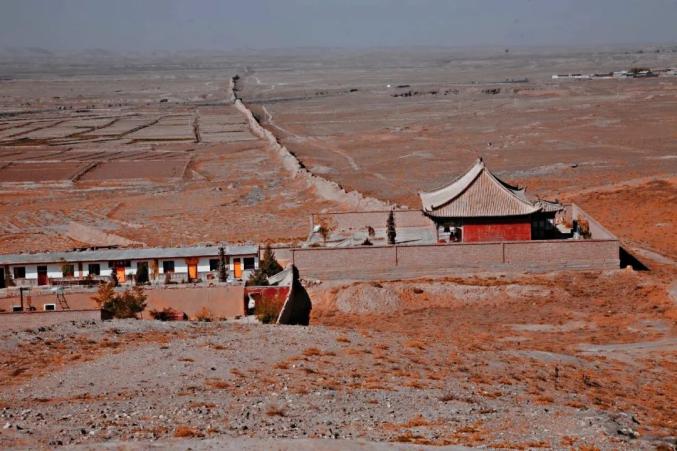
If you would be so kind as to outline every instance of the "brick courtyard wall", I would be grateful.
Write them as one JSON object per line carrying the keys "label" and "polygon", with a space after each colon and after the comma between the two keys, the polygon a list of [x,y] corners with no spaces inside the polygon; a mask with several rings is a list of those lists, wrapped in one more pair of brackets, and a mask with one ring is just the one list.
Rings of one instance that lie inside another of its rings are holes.
{"label": "brick courtyard wall", "polygon": [[101,320],[101,310],[69,310],[65,311],[39,312],[41,311],[14,313],[0,313],[0,331],[32,329],[49,326],[60,323],[72,321]]}
{"label": "brick courtyard wall", "polygon": [[217,319],[224,318],[230,318],[245,315],[244,286],[229,286],[199,287],[157,288],[144,291],[148,297],[146,310],[142,314],[142,319],[151,319],[150,310],[158,310],[167,307],[186,313],[190,319],[194,319],[197,312],[205,308]]}
{"label": "brick courtyard wall", "polygon": [[[462,272],[493,271],[541,272],[570,269],[603,270],[619,268],[619,240],[578,206],[573,204],[567,207],[566,215],[574,218],[583,217],[589,221],[592,239],[498,241],[433,245],[366,246],[345,248],[307,248],[285,249],[286,256],[299,270],[303,277],[325,279],[371,279],[453,274]],[[358,227],[377,218],[386,218],[388,212],[336,213],[340,225],[344,227]],[[416,224],[418,212],[407,211],[403,217],[411,219],[410,224]],[[424,217],[422,223],[429,220]]]}
{"label": "brick courtyard wall", "polygon": [[[188,285],[184,286],[179,285],[167,287],[147,287],[144,291],[147,296],[147,308],[141,315],[143,319],[151,319],[150,310],[160,310],[167,307],[186,313],[192,319],[203,307],[210,311],[216,318],[231,318],[244,315],[244,287],[240,285],[192,286]],[[31,303],[38,313],[42,313],[44,304],[56,304],[57,311],[45,312],[46,315],[63,312],[69,312],[96,309],[97,305],[91,298],[97,291],[93,289],[89,290],[73,291],[67,289],[65,294],[70,310],[61,310],[54,293],[33,293],[31,297]],[[4,294],[6,290],[0,290],[0,309],[11,313],[12,306],[21,304],[16,289]],[[27,299],[24,306],[28,307]]]}
{"label": "brick courtyard wall", "polygon": [[382,272],[387,272],[396,266],[396,253],[397,247],[368,247],[338,248],[308,248],[292,250],[292,262],[299,270],[303,277],[314,274],[342,273],[347,270],[351,274]]}
{"label": "brick courtyard wall", "polygon": [[452,267],[484,268],[496,266],[502,264],[502,243],[479,243],[473,244],[428,245],[422,246],[397,246],[397,266],[406,269],[414,269],[418,268],[433,269]]}

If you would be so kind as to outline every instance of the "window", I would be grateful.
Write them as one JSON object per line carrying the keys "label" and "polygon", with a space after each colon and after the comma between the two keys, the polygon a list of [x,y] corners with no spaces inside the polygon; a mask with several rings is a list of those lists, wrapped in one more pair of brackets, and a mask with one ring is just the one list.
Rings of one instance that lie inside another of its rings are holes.
{"label": "window", "polygon": [[43,304],[43,310],[46,311],[55,311],[56,309],[56,305],[52,303],[50,304]]}
{"label": "window", "polygon": [[219,269],[219,259],[210,259],[209,261],[210,271],[218,271]]}
{"label": "window", "polygon": [[100,264],[89,264],[88,267],[88,271],[89,275],[99,276],[100,274]]}
{"label": "window", "polygon": [[170,260],[166,261],[163,261],[163,272],[166,273],[173,273],[175,270],[175,266],[174,261]]}
{"label": "window", "polygon": [[247,257],[243,259],[244,261],[244,269],[247,270],[254,270],[255,268],[255,258],[253,257]]}
{"label": "window", "polygon": [[26,276],[26,268],[24,267],[14,267],[13,270],[13,277],[15,280],[18,279],[24,279]]}
{"label": "window", "polygon": [[62,273],[63,277],[74,277],[75,273],[74,266],[73,264],[66,264],[62,265]]}
{"label": "window", "polygon": [[21,306],[19,305],[13,305],[12,308],[12,312],[22,312],[23,310]]}

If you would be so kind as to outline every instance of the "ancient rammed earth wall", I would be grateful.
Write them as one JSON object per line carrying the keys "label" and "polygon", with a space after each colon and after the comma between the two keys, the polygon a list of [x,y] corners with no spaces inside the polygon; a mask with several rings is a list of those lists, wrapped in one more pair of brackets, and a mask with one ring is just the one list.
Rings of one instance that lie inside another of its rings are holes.
{"label": "ancient rammed earth wall", "polygon": [[[347,191],[338,184],[312,173],[302,165],[295,155],[279,142],[272,132],[262,126],[243,102],[233,94],[234,105],[246,118],[253,133],[267,142],[269,147],[281,158],[283,167],[290,172],[293,177],[300,177],[307,183],[308,187],[313,188],[319,197],[346,205],[352,208],[376,210],[380,210],[389,208],[388,204],[380,200],[366,196],[356,191]],[[235,84],[231,82],[231,93]]]}
{"label": "ancient rammed earth wall", "polygon": [[[572,217],[589,219],[593,239],[583,240],[537,240],[465,243],[434,245],[370,246],[347,248],[311,248],[289,249],[287,256],[304,277],[325,279],[410,277],[422,275],[452,274],[462,272],[497,271],[540,272],[568,269],[586,269],[599,270],[619,268],[619,241],[578,206],[571,205]],[[359,220],[353,217],[352,224],[359,224]]]}

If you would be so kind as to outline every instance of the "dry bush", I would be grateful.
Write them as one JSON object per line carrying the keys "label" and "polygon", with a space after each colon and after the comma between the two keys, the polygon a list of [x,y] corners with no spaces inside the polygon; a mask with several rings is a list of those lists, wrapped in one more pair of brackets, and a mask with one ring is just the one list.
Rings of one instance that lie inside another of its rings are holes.
{"label": "dry bush", "polygon": [[417,389],[421,389],[426,387],[426,385],[419,381],[415,380],[409,380],[404,384],[405,386]]}
{"label": "dry bush", "polygon": [[457,398],[454,394],[450,393],[446,393],[446,394],[441,395],[438,399],[443,402],[447,402],[456,400]]}
{"label": "dry bush", "polygon": [[230,371],[230,373],[237,377],[245,378],[246,376],[240,369],[236,368],[231,368]]}
{"label": "dry bush", "polygon": [[425,350],[425,343],[419,340],[411,339],[413,340],[408,340],[405,344],[405,346],[421,350]]}
{"label": "dry bush", "polygon": [[178,361],[185,362],[194,362],[194,359],[189,357],[181,357],[183,358],[179,358]]}
{"label": "dry bush", "polygon": [[206,322],[210,322],[214,321],[215,318],[213,313],[205,307],[202,307],[195,315],[195,319],[198,321]]}
{"label": "dry bush", "polygon": [[289,363],[286,361],[279,361],[281,362],[277,362],[274,366],[274,368],[279,369],[285,370],[289,368]]}
{"label": "dry bush", "polygon": [[593,445],[589,445],[585,444],[578,447],[578,451],[600,451],[600,448],[597,447]]}
{"label": "dry bush", "polygon": [[276,323],[283,305],[279,300],[273,299],[263,298],[256,301],[255,308],[255,315],[260,322],[264,324],[271,324]]}
{"label": "dry bush", "polygon": [[266,415],[271,416],[275,416],[284,417],[286,416],[286,412],[285,408],[274,403],[272,403],[267,406],[266,413]]}
{"label": "dry bush", "polygon": [[181,438],[191,438],[196,437],[200,434],[194,429],[186,425],[181,425],[176,428],[174,433],[174,437]]}
{"label": "dry bush", "polygon": [[205,380],[205,385],[206,385],[213,388],[220,389],[227,389],[231,387],[230,383],[222,379],[214,378],[210,379]]}
{"label": "dry bush", "polygon": [[309,393],[308,389],[304,386],[299,386],[298,387],[294,387],[291,391],[296,394],[303,395],[305,395]]}
{"label": "dry bush", "polygon": [[303,353],[304,355],[309,357],[312,356],[318,356],[322,355],[322,353],[318,348],[312,347],[304,350]]}
{"label": "dry bush", "polygon": [[428,439],[418,434],[414,434],[407,430],[404,434],[395,437],[394,441],[402,443],[410,443],[424,445],[430,445],[433,443]]}

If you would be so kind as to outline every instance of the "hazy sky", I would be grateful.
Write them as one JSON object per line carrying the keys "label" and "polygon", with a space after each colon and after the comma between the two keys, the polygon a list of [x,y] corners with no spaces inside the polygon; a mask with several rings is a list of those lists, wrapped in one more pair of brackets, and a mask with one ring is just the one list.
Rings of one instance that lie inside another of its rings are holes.
{"label": "hazy sky", "polygon": [[395,46],[516,46],[626,44],[677,42],[677,0],[236,0],[0,0],[0,47],[41,47],[49,49],[67,49],[102,48],[114,50],[283,48],[288,47],[372,47]]}

